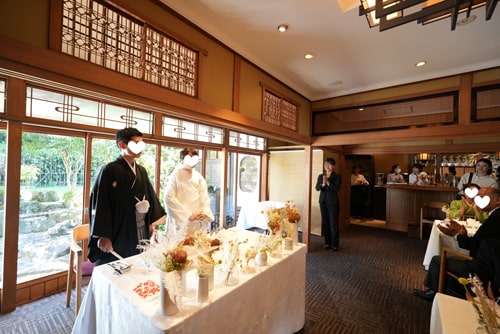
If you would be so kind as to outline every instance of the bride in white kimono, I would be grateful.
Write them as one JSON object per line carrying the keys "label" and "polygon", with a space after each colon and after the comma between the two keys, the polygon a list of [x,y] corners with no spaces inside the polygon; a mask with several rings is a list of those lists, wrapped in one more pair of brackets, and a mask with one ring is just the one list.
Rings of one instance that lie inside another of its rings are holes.
{"label": "bride in white kimono", "polygon": [[181,151],[180,156],[181,163],[173,172],[170,176],[167,184],[165,200],[167,215],[167,229],[168,233],[176,234],[181,232],[187,235],[191,234],[195,231],[208,231],[210,223],[214,221],[214,217],[210,205],[210,200],[208,194],[207,184],[204,178],[195,168],[199,160],[197,151],[191,148],[186,148]]}

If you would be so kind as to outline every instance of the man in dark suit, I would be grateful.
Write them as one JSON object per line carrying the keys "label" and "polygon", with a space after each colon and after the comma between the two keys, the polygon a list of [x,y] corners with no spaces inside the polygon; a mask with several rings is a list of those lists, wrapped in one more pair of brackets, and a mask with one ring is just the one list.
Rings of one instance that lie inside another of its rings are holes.
{"label": "man in dark suit", "polygon": [[[479,249],[476,256],[468,265],[469,273],[477,275],[481,281],[485,290],[491,298],[496,298],[500,296],[500,239],[482,239]],[[461,293],[465,293],[463,287]]]}
{"label": "man in dark suit", "polygon": [[325,239],[325,248],[328,249],[330,248],[334,251],[338,250],[339,244],[339,224],[338,220],[339,210],[339,204],[338,193],[340,189],[341,181],[340,174],[334,172],[336,161],[332,158],[326,158],[324,165],[324,173],[318,175],[315,190],[320,191],[319,202],[322,222],[321,229]]}
{"label": "man in dark suit", "polygon": [[[488,202],[486,206],[481,209],[489,213],[489,217],[479,228],[473,237],[468,237],[466,228],[457,222],[452,220],[448,226],[437,225],[441,232],[455,238],[458,242],[460,248],[469,249],[471,257],[475,258],[482,240],[485,239],[500,239],[500,204],[500,192],[498,188],[484,187],[478,190],[478,195],[484,203]],[[428,300],[433,300],[435,294],[438,288],[439,280],[441,256],[437,255],[432,258],[427,274],[424,280],[425,290],[413,289],[413,294]],[[465,260],[453,257],[449,257],[446,262],[447,270],[452,272],[461,276],[468,276],[470,261]]]}

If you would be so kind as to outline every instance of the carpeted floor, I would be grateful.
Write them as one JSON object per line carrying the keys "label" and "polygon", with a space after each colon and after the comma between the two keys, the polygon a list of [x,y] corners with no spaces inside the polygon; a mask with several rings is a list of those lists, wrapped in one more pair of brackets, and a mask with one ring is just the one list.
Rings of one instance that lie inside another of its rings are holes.
{"label": "carpeted floor", "polygon": [[[312,250],[307,256],[306,301],[306,319],[304,328],[299,333],[366,334],[370,333],[397,334],[429,333],[431,303],[417,298],[411,294],[412,287],[421,287],[423,278],[425,274],[422,265],[426,241],[408,238],[406,233],[396,232],[356,225],[352,225],[340,233],[340,250],[336,252],[323,249],[323,239],[317,236],[310,237]],[[65,308],[65,293],[61,293],[18,307],[14,312],[0,316],[0,333],[7,334],[27,333],[32,334],[60,334],[70,333],[74,319],[74,308]]]}

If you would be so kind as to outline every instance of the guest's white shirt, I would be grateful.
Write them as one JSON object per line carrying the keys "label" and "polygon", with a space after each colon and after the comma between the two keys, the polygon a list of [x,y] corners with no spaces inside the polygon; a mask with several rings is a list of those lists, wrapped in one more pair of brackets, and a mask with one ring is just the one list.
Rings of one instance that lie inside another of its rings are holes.
{"label": "guest's white shirt", "polygon": [[[490,175],[480,176],[476,175],[478,174],[474,172],[470,183],[476,184],[477,185],[481,187],[490,187],[497,188],[499,187],[495,179],[495,178]],[[460,191],[464,187],[462,186],[468,184],[469,177],[470,173],[465,173],[461,178],[457,187]]]}

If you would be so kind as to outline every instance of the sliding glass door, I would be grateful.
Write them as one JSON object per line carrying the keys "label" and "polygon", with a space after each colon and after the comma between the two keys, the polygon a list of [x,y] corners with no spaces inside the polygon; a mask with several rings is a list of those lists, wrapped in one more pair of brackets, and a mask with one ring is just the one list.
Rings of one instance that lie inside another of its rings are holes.
{"label": "sliding glass door", "polygon": [[23,282],[67,270],[69,248],[73,227],[82,223],[83,197],[84,155],[85,142],[84,138],[52,134],[28,132],[23,132],[22,139],[22,145],[19,224],[17,283]]}

